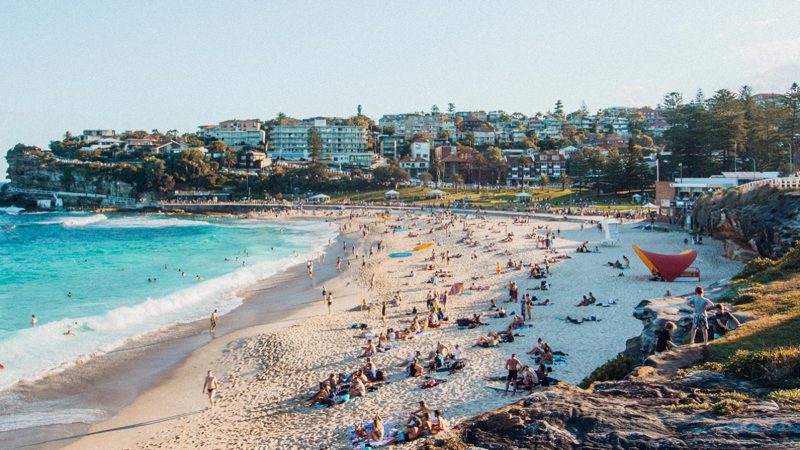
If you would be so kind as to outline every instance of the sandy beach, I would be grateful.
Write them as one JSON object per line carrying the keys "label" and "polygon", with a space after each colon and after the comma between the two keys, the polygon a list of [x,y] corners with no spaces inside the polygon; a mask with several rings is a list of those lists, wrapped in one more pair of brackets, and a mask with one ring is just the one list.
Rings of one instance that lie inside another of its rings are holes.
{"label": "sandy beach", "polygon": [[[389,427],[400,427],[422,399],[433,409],[440,409],[451,424],[518,399],[493,389],[504,385],[485,377],[505,375],[504,361],[515,352],[525,365],[534,363],[526,354],[540,336],[556,350],[569,354],[565,365],[554,368],[552,377],[573,384],[624,349],[626,340],[639,334],[643,325],[631,315],[635,305],[645,298],[688,293],[696,284],[649,282],[649,272],[632,252],[631,243],[655,252],[672,253],[685,249],[685,234],[640,230],[633,222],[622,225],[618,247],[599,247],[600,253],[575,253],[580,242],[589,241],[592,249],[604,234],[580,221],[534,220],[517,225],[511,217],[468,218],[461,215],[448,227],[426,215],[406,216],[389,220],[370,212],[351,221],[340,219],[344,241],[357,246],[357,255],[343,255],[341,246],[331,249],[319,266],[334,267],[337,256],[348,256],[352,265],[324,286],[333,293],[333,314],[329,315],[318,284],[295,294],[311,302],[267,324],[247,327],[210,341],[107,422],[97,424],[78,440],[61,442],[69,448],[264,448],[275,449],[350,448],[349,427],[380,413]],[[395,348],[372,357],[378,369],[385,370],[389,382],[364,396],[324,409],[309,407],[309,401],[319,383],[331,373],[350,373],[366,364],[359,356],[366,341],[352,324],[366,323],[376,334],[387,328],[407,328],[412,308],[426,311],[425,295],[432,289],[447,290],[456,282],[464,283],[467,293],[448,296],[447,307],[448,324],[393,344]],[[518,305],[506,302],[509,281],[518,283],[520,295],[527,293],[551,301],[548,306],[535,306],[529,328],[519,330],[514,341],[491,348],[472,347],[481,335],[506,328],[511,319],[487,317],[490,298],[509,311],[518,311]],[[436,373],[447,382],[429,389],[421,389],[422,378],[408,378],[398,363],[418,350],[425,356],[435,349],[437,342],[462,348],[467,367],[453,374]],[[721,243],[710,241],[695,247],[699,255],[694,265],[702,269],[702,286],[733,276],[741,265],[721,258]],[[549,291],[530,290],[541,282],[528,277],[528,270],[507,269],[507,260],[542,263],[544,256],[560,258],[550,264]],[[377,306],[399,289],[404,302],[398,307],[388,307],[386,327],[381,324],[379,307],[365,313],[359,310],[361,296]],[[220,382],[217,407],[209,410],[201,387],[206,370],[214,370]],[[554,247],[558,253],[548,253],[525,235],[536,232],[542,235],[548,226],[556,237]],[[489,326],[459,330],[454,320],[480,312]],[[432,273],[425,269],[433,249],[438,254],[434,266],[452,275],[441,277],[438,287],[428,283]],[[430,242],[436,245],[403,258],[389,258],[388,253],[410,251],[417,245]],[[590,291],[608,307],[575,305]],[[631,269],[622,271],[608,267],[605,262],[621,260],[623,255],[631,259]],[[564,316],[599,319],[578,325],[563,321]],[[468,228],[477,247],[462,242]],[[390,226],[403,226],[410,231],[392,233]],[[448,250],[451,256],[448,264],[438,256]],[[363,225],[370,227],[365,239],[358,228]],[[380,240],[385,250],[378,252],[373,245]],[[472,283],[487,290],[468,290]],[[508,233],[514,233],[511,242],[504,241]],[[498,262],[503,273],[495,273]]]}

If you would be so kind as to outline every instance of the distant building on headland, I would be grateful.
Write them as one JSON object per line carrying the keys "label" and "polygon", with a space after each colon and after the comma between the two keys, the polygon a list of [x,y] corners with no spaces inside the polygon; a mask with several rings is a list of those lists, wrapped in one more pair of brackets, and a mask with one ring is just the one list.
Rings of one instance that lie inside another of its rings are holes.
{"label": "distant building on headland", "polygon": [[199,127],[199,136],[206,138],[214,138],[222,141],[229,147],[235,150],[242,150],[247,148],[265,151],[266,137],[266,133],[262,128],[262,122],[257,119],[240,120],[234,119],[221,122],[217,125],[205,125]]}
{"label": "distant building on headland", "polygon": [[311,149],[309,145],[309,133],[312,128],[316,129],[319,134],[321,142],[321,159],[327,162],[338,164],[349,164],[368,167],[377,155],[368,151],[367,140],[367,130],[363,126],[331,124],[326,118],[305,119],[299,123],[280,125],[275,126],[271,129],[269,141],[269,157],[278,160],[311,160]]}

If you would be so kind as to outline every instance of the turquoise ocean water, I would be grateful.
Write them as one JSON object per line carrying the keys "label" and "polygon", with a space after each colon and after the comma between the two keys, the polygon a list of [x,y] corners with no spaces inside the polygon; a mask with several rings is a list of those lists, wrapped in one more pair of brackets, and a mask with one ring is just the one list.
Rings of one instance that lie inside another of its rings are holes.
{"label": "turquoise ocean water", "polygon": [[[11,215],[0,209],[0,361],[6,368],[0,371],[0,390],[22,379],[32,379],[117,347],[131,338],[175,324],[208,317],[215,308],[223,314],[242,304],[236,292],[291,266],[315,257],[336,234],[336,228],[321,222],[288,221],[281,223],[221,218],[150,215],[56,213]],[[31,327],[32,314],[37,316],[38,326]]]}

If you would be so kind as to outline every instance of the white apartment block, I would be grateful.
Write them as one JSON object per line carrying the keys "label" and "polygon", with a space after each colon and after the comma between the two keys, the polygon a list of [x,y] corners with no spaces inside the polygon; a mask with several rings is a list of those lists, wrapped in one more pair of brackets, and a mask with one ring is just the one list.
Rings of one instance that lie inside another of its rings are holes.
{"label": "white apartment block", "polygon": [[100,141],[102,139],[111,139],[116,138],[115,130],[108,130],[99,129],[95,130],[83,130],[82,135],[78,137],[82,142],[89,143]]}
{"label": "white apartment block", "polygon": [[276,126],[271,129],[269,144],[269,156],[275,159],[292,160],[311,160],[311,152],[308,142],[309,131],[313,127],[319,133],[322,145],[322,159],[335,163],[341,163],[348,164],[363,160],[365,156],[372,156],[367,150],[367,131],[365,127],[345,125],[329,125],[326,119],[305,120],[300,124],[292,125]]}
{"label": "white apartment block", "polygon": [[411,159],[421,159],[426,161],[430,161],[431,147],[430,142],[426,141],[413,141],[410,146]]}
{"label": "white apartment block", "polygon": [[391,127],[395,130],[395,135],[401,135],[409,138],[415,135],[426,134],[433,138],[437,136],[440,132],[448,132],[452,134],[456,131],[455,123],[445,115],[439,114],[424,115],[420,114],[397,114],[395,115],[385,115],[379,119],[378,125],[385,127]]}
{"label": "white apartment block", "polygon": [[217,125],[203,126],[199,127],[201,136],[222,140],[228,147],[235,147],[244,146],[263,149],[266,141],[266,133],[262,128],[262,123],[259,119],[239,120],[234,119],[221,122]]}

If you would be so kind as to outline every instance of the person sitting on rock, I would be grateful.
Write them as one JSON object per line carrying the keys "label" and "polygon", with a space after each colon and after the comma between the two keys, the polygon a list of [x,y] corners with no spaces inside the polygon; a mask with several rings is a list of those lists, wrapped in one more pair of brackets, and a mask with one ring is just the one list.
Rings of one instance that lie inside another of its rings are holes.
{"label": "person sitting on rock", "polygon": [[715,307],[715,313],[711,321],[712,328],[717,335],[722,336],[726,334],[727,332],[736,328],[741,325],[737,318],[731,313],[725,309],[724,305],[718,303]]}
{"label": "person sitting on rock", "polygon": [[659,331],[657,335],[655,346],[655,352],[660,353],[668,351],[673,349],[678,346],[672,342],[672,334],[677,327],[672,321],[667,321]]}

